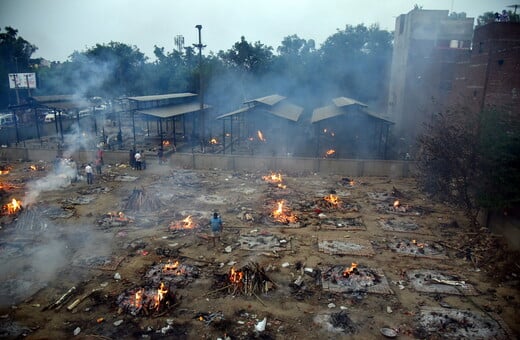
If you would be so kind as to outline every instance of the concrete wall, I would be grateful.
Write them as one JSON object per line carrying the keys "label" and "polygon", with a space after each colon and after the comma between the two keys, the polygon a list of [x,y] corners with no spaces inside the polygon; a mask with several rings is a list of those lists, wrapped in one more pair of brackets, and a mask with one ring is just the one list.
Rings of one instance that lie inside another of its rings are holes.
{"label": "concrete wall", "polygon": [[[170,156],[169,161],[170,166],[192,169],[220,169],[232,171],[280,171],[290,173],[305,173],[311,172],[331,174],[340,174],[347,177],[378,176],[398,178],[413,176],[414,163],[409,161],[389,160],[326,159],[287,157],[270,157],[234,155],[220,155],[193,153],[175,153]],[[56,157],[57,151],[53,149],[2,148],[0,148],[0,160],[5,162],[22,160],[35,162],[40,160],[50,162]],[[129,151],[104,151],[104,160],[106,164],[129,163]],[[77,151],[72,156],[78,163],[84,163],[95,160],[96,150],[89,151]],[[149,165],[157,164],[156,155],[147,154],[146,159]]]}

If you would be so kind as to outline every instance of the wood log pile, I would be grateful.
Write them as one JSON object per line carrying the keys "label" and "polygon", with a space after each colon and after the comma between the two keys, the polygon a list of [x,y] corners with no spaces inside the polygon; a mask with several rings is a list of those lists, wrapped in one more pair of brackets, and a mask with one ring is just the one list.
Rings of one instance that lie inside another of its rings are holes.
{"label": "wood log pile", "polygon": [[256,294],[266,293],[276,287],[276,283],[270,279],[266,273],[264,268],[257,263],[251,263],[238,270],[232,268],[229,275],[228,275],[230,283],[228,291],[230,294],[235,295],[240,294],[248,296],[256,296]]}
{"label": "wood log pile", "polygon": [[161,202],[159,198],[143,189],[134,189],[127,202],[124,208],[127,211],[155,211],[163,207],[163,203]]}

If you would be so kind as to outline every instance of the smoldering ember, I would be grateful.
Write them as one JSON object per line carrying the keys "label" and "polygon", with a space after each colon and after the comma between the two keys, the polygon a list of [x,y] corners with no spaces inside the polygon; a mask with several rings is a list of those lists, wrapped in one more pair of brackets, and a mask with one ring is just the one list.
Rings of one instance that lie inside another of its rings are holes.
{"label": "smoldering ember", "polygon": [[[127,163],[127,152],[105,151],[102,174],[95,174],[93,184],[87,184],[82,166],[73,177],[66,166],[54,160],[12,160],[4,162],[2,182],[2,279],[0,283],[2,336],[9,338],[122,338],[201,338],[216,339],[349,337],[362,339],[383,337],[418,338],[513,338],[518,331],[517,314],[518,300],[515,272],[501,250],[506,241],[500,235],[486,232],[476,238],[463,227],[467,222],[463,213],[452,206],[428,200],[417,189],[413,178],[395,174],[368,176],[351,176],[348,171],[322,173],[285,165],[286,171],[269,169],[286,160],[260,156],[248,159],[259,164],[245,169],[195,169],[192,157],[218,157],[214,155],[178,151],[165,160],[158,160],[146,146],[146,170],[136,170]],[[41,149],[39,154],[60,152],[83,165],[98,151],[72,150]],[[224,223],[221,237],[213,244],[210,219],[217,211]],[[316,159],[324,168],[339,160]]]}

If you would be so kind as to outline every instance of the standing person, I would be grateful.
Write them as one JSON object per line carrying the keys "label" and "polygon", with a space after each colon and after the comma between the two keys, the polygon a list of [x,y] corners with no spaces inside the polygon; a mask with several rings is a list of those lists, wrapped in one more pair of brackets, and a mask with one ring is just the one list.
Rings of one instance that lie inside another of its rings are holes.
{"label": "standing person", "polygon": [[132,168],[135,169],[136,166],[135,161],[135,151],[134,149],[130,149],[129,154],[129,163]]}
{"label": "standing person", "polygon": [[220,217],[217,212],[214,212],[213,216],[210,221],[211,229],[212,234],[211,235],[213,242],[213,247],[217,246],[216,245],[216,238],[218,238],[220,242],[220,237],[223,227],[223,223],[221,218]]}
{"label": "standing person", "polygon": [[104,166],[103,154],[103,150],[100,148],[98,148],[96,156],[96,158],[100,160],[102,166],[103,164]]}
{"label": "standing person", "polygon": [[102,171],[102,159],[98,158],[97,157],[95,165],[97,174],[101,175]]}
{"label": "standing person", "polygon": [[142,149],[140,154],[141,156],[141,164],[142,170],[146,170],[146,161],[144,149],[143,151]]}
{"label": "standing person", "polygon": [[158,159],[158,163],[159,165],[163,164],[163,160],[164,152],[162,147],[160,147],[157,154]]}
{"label": "standing person", "polygon": [[89,162],[85,168],[85,171],[87,179],[87,184],[89,184],[89,185],[93,183],[93,171],[92,167],[90,163]]}
{"label": "standing person", "polygon": [[141,165],[142,165],[141,162],[142,161],[140,152],[138,151],[137,150],[134,156],[135,162],[135,166],[136,170],[142,170]]}

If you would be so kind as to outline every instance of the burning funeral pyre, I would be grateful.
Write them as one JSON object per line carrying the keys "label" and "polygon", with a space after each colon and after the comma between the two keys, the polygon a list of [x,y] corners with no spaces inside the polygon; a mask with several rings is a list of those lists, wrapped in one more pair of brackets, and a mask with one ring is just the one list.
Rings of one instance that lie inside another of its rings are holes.
{"label": "burning funeral pyre", "polygon": [[16,215],[20,212],[22,211],[22,203],[21,201],[14,198],[12,198],[12,200],[8,203],[2,206],[2,214],[5,215]]}
{"label": "burning funeral pyre", "polygon": [[125,211],[132,211],[151,212],[156,211],[162,208],[163,204],[158,197],[157,197],[142,189],[134,189],[127,202],[124,208]]}
{"label": "burning funeral pyre", "polygon": [[144,315],[146,316],[158,314],[172,307],[175,302],[175,295],[171,289],[161,282],[157,288],[149,288],[143,287],[130,289],[119,295],[116,302],[119,307],[119,314],[124,312],[129,313],[135,316],[140,315]]}
{"label": "burning funeral pyre", "polygon": [[97,222],[100,227],[103,228],[115,227],[124,226],[134,221],[132,219],[128,217],[122,212],[109,212],[105,214],[97,221]]}
{"label": "burning funeral pyre", "polygon": [[234,295],[242,295],[251,296],[268,292],[276,287],[276,285],[267,275],[264,268],[257,263],[252,263],[239,269],[232,267],[227,274],[221,276],[222,284],[225,284],[228,289],[228,293]]}
{"label": "burning funeral pyre", "polygon": [[145,276],[146,280],[152,285],[155,286],[162,282],[166,282],[171,287],[182,288],[199,277],[200,271],[198,267],[182,263],[178,261],[169,261],[166,263],[159,263],[152,266]]}
{"label": "burning funeral pyre", "polygon": [[5,175],[9,174],[9,173],[12,168],[11,166],[7,165],[0,165],[0,175]]}
{"label": "burning funeral pyre", "polygon": [[375,271],[369,268],[360,266],[356,263],[351,263],[351,266],[336,265],[323,272],[323,278],[324,286],[329,283],[335,286],[340,290],[346,292],[366,292],[369,287],[377,285],[381,282],[381,276]]}
{"label": "burning funeral pyre", "polygon": [[279,200],[276,204],[276,209],[273,210],[269,215],[272,219],[275,222],[283,224],[293,224],[298,222],[298,217],[294,214],[291,212],[289,208],[287,208],[286,201],[284,200]]}
{"label": "burning funeral pyre", "polygon": [[282,175],[279,173],[271,173],[270,175],[266,176],[262,176],[262,179],[268,183],[277,187],[281,189],[286,189],[287,187],[283,182]]}
{"label": "burning funeral pyre", "polygon": [[187,217],[179,221],[180,220],[170,222],[169,227],[168,225],[168,230],[172,231],[183,230],[189,230],[197,228],[198,226],[193,220],[192,216],[188,215]]}
{"label": "burning funeral pyre", "polygon": [[401,255],[414,256],[421,256],[431,258],[446,258],[444,247],[436,243],[430,243],[420,242],[414,239],[410,240],[405,239],[403,240],[398,240],[397,242],[389,244],[389,248],[393,251]]}

